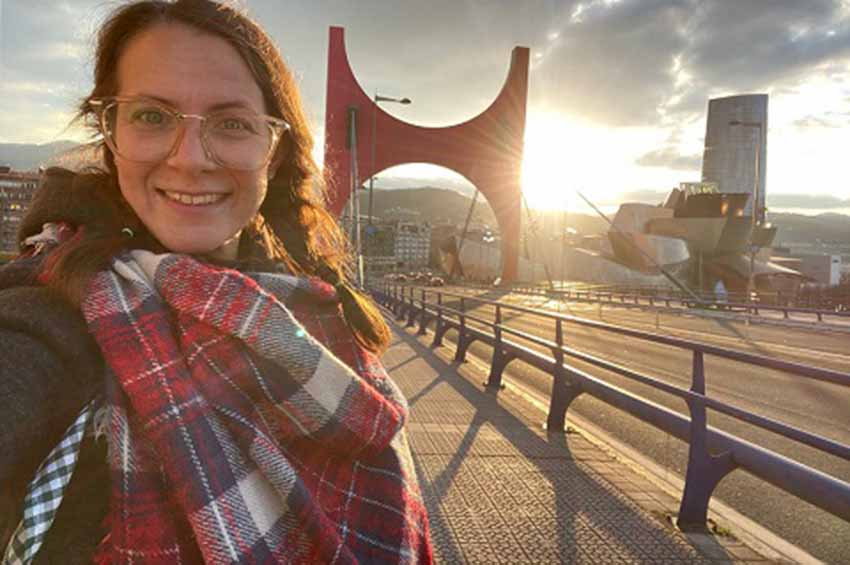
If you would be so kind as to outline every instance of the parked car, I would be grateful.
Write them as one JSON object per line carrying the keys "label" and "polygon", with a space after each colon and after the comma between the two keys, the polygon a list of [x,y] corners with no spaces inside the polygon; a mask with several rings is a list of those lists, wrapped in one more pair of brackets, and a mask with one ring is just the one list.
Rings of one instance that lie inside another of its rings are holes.
{"label": "parked car", "polygon": [[429,286],[440,287],[445,286],[445,282],[443,278],[436,276],[432,276],[434,277],[431,277],[428,283]]}

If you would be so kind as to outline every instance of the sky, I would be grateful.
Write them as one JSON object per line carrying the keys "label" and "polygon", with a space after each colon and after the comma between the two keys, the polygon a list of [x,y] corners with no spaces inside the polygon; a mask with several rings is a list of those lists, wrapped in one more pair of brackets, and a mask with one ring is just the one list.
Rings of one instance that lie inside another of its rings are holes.
{"label": "sky", "polygon": [[[413,99],[409,106],[387,104],[385,109],[402,120],[425,126],[446,126],[469,119],[484,110],[499,92],[507,73],[512,47],[522,45],[532,50],[523,178],[524,190],[532,207],[578,207],[577,189],[600,201],[615,201],[625,193],[668,190],[682,181],[699,181],[707,104],[710,97],[749,93],[770,94],[766,193],[801,207],[850,207],[850,178],[846,165],[850,128],[850,0],[244,0],[240,2],[272,36],[298,79],[319,148],[322,144],[328,26],[343,25],[352,68],[366,92]],[[0,0],[0,143],[42,143],[82,136],[80,131],[65,130],[75,104],[90,89],[92,37],[98,23],[120,2],[101,0]],[[464,180],[442,168],[412,164],[382,172],[376,186],[425,184],[462,189]]]}

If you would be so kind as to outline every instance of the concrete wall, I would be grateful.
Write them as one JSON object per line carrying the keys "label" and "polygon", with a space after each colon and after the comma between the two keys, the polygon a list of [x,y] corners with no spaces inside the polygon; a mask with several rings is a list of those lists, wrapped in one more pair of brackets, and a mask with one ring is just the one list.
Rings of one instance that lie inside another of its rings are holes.
{"label": "concrete wall", "polygon": [[[751,215],[753,200],[752,196],[756,178],[756,152],[759,151],[759,208],[763,209],[766,201],[766,171],[768,116],[768,96],[764,94],[754,94],[713,99],[709,101],[702,174],[702,181],[707,182],[716,182],[720,192],[747,193],[750,197],[745,209],[745,215]],[[739,125],[729,125],[733,121],[762,124],[761,128],[753,126]]]}

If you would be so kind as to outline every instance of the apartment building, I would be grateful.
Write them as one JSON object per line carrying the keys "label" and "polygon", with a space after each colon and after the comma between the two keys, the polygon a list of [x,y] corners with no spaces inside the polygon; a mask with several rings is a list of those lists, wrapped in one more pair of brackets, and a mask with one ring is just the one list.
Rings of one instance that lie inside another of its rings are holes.
{"label": "apartment building", "polygon": [[18,251],[17,234],[19,225],[35,193],[40,177],[40,173],[29,171],[25,172],[13,171],[8,167],[0,167],[0,218],[0,252],[13,253]]}

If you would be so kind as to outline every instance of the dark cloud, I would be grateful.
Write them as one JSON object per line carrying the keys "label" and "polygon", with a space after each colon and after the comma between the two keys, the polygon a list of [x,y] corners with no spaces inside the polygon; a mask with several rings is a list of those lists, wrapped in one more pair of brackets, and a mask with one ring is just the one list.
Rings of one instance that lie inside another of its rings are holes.
{"label": "dark cloud", "polygon": [[772,0],[768,6],[761,0],[737,0],[733,2],[710,0],[699,4],[690,21],[689,34],[691,42],[683,55],[683,66],[694,73],[700,82],[718,88],[734,88],[740,90],[760,90],[781,81],[798,78],[801,72],[807,72],[822,65],[835,70],[834,63],[850,54],[850,21],[842,10],[842,0]]}
{"label": "dark cloud", "polygon": [[655,123],[659,120],[658,108],[673,94],[675,77],[672,72],[675,56],[687,47],[687,38],[683,33],[687,23],[691,2],[684,0],[649,0],[641,2],[625,0],[619,3],[585,2],[578,18],[570,22],[561,30],[560,37],[531,76],[536,99],[561,105],[570,112],[600,123],[617,126]]}
{"label": "dark cloud", "polygon": [[[839,84],[847,80],[850,45],[850,20],[841,0],[773,0],[767,6],[763,0],[623,0],[615,3],[587,1],[578,19],[564,26],[558,45],[548,51],[532,80],[540,92],[535,99],[562,105],[563,109],[606,125],[653,125],[668,121],[692,120],[704,115],[709,96],[787,89],[814,72]],[[676,68],[682,73],[678,82]]]}
{"label": "dark cloud", "polygon": [[664,167],[676,170],[693,171],[701,170],[702,160],[702,155],[681,155],[676,149],[669,147],[663,149],[655,150],[647,153],[640,157],[635,161],[637,165],[648,167]]}

